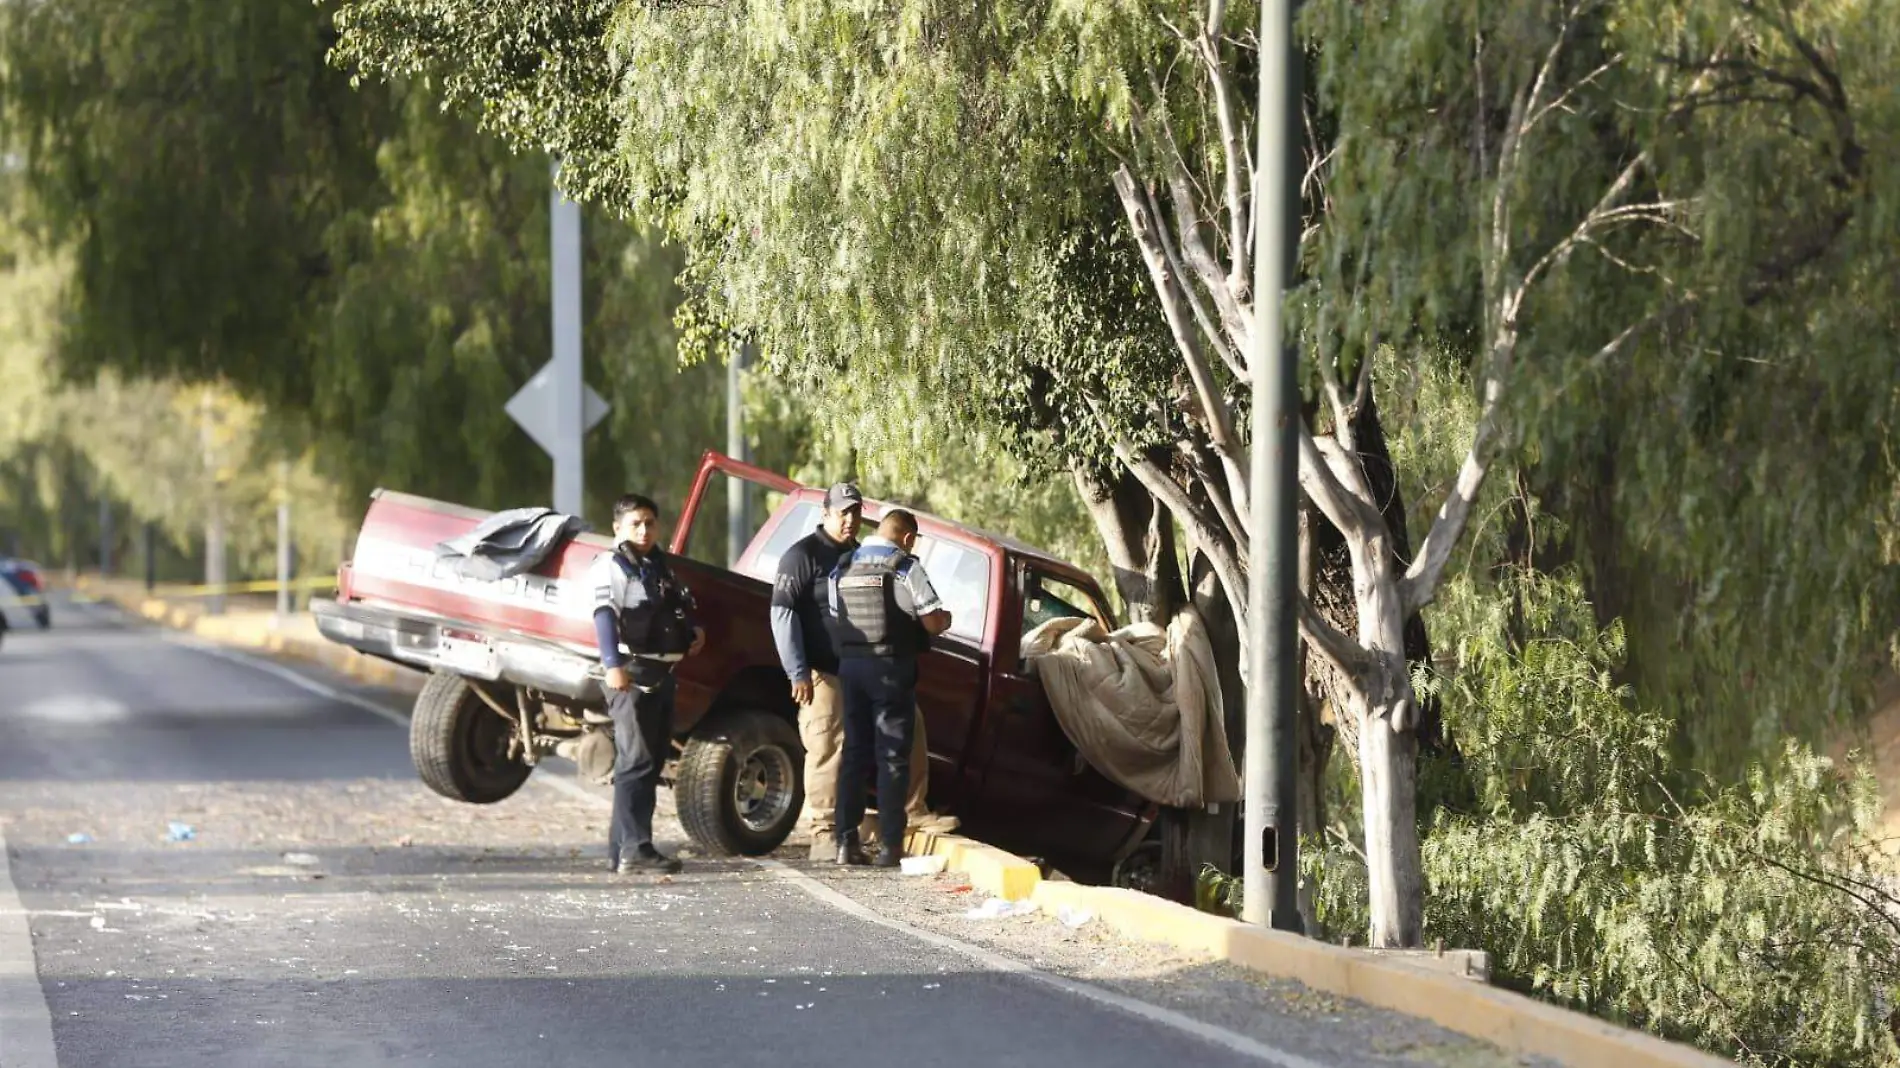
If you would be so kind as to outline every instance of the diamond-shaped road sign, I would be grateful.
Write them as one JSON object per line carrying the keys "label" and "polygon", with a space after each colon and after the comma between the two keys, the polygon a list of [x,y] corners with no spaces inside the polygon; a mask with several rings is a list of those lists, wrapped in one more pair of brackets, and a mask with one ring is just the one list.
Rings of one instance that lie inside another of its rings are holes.
{"label": "diamond-shaped road sign", "polygon": [[[551,370],[554,364],[550,360],[505,404],[505,411],[538,444],[551,453],[557,452],[556,437],[558,430]],[[582,389],[583,416],[580,431],[584,434],[603,420],[611,408],[608,402],[584,383]]]}

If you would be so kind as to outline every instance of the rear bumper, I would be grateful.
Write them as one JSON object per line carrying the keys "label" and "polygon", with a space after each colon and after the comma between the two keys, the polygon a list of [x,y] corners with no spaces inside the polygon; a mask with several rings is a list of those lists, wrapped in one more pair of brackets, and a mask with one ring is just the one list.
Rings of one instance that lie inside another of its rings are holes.
{"label": "rear bumper", "polygon": [[[592,704],[604,702],[597,661],[554,644],[466,621],[422,616],[352,602],[316,601],[310,606],[317,628],[324,638],[370,655],[419,668],[520,685]],[[477,636],[493,650],[493,658],[477,665],[456,656],[444,641],[444,631]]]}

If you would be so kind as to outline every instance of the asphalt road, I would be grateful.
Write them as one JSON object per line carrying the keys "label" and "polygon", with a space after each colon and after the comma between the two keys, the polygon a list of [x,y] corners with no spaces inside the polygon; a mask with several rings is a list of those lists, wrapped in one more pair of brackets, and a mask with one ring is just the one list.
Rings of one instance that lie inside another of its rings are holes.
{"label": "asphalt road", "polygon": [[[53,631],[12,631],[0,651],[0,870],[0,1068],[443,1064],[468,1065],[958,1065],[1210,1066],[1263,1063],[1262,1050],[1034,980],[953,947],[875,922],[785,871],[700,859],[672,880],[620,878],[604,872],[605,811],[580,788],[554,789],[540,772],[522,793],[494,807],[460,806],[432,796],[415,780],[401,730],[347,683],[299,668],[319,685],[78,606],[56,605]],[[1286,1068],[1311,1068],[1303,1056],[1267,1056]]]}
{"label": "asphalt road", "polygon": [[[1178,1032],[979,965],[840,911],[786,880],[746,865],[701,865],[671,882],[623,880],[600,872],[599,815],[577,799],[540,788],[489,811],[435,802],[416,785],[402,735],[387,721],[260,669],[60,605],[61,626],[45,633],[14,631],[0,657],[0,812],[7,814],[12,880],[28,920],[58,1059],[67,1068],[98,1065],[653,1064],[1043,1064],[1055,1049],[1100,1066],[1247,1060]],[[172,822],[191,825],[189,841],[168,840]]]}

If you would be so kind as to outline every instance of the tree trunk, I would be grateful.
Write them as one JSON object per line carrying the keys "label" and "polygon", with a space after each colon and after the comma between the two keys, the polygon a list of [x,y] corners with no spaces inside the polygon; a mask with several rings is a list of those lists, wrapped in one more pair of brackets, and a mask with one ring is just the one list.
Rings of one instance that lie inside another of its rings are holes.
{"label": "tree trunk", "polygon": [[1356,723],[1370,902],[1369,945],[1384,948],[1413,948],[1422,945],[1422,861],[1417,816],[1417,737],[1410,728],[1416,713],[1405,653],[1405,622],[1396,566],[1384,539],[1375,539],[1365,552],[1355,553],[1354,570],[1359,603],[1361,644],[1375,657],[1361,682],[1363,690],[1353,698],[1353,717]]}
{"label": "tree trunk", "polygon": [[1072,470],[1077,489],[1102,539],[1114,571],[1114,584],[1132,620],[1167,624],[1186,601],[1181,576],[1171,516],[1126,468],[1118,467],[1113,476],[1079,466]]}
{"label": "tree trunk", "polygon": [[[1296,672],[1300,682],[1296,715],[1297,763],[1297,827],[1301,836],[1322,841],[1326,825],[1326,775],[1333,749],[1336,730],[1324,722],[1324,697],[1313,674],[1310,651],[1304,642],[1298,643]],[[1298,576],[1301,595],[1312,596],[1316,560],[1312,536],[1314,523],[1325,521],[1309,503],[1301,508],[1299,518]],[[1314,886],[1302,877],[1298,890],[1298,906],[1306,931],[1320,931],[1314,905]]]}

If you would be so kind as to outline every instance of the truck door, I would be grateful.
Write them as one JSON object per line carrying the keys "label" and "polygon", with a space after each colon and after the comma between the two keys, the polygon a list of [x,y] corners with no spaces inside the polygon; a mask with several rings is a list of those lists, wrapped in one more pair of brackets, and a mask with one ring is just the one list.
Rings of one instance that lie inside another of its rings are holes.
{"label": "truck door", "polygon": [[1078,877],[1105,875],[1087,868],[1108,863],[1139,826],[1148,806],[1136,795],[1108,779],[1087,764],[1053,713],[1041,684],[1020,657],[1021,635],[1048,619],[1063,615],[1093,615],[1107,625],[1112,619],[1092,595],[1028,562],[1015,561],[1011,592],[999,626],[985,717],[985,763],[980,804],[975,807],[984,832],[1005,848],[1082,868],[1071,872]]}
{"label": "truck door", "polygon": [[988,665],[982,650],[991,605],[992,556],[970,545],[923,536],[915,547],[916,554],[953,619],[952,629],[932,641],[932,650],[919,661],[917,704],[925,719],[925,734],[931,762],[930,789],[932,805],[963,811],[977,791],[980,766],[972,749]]}

